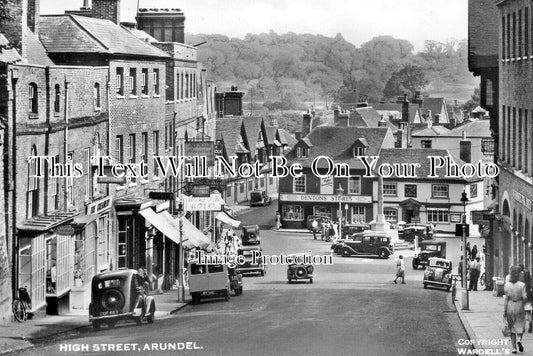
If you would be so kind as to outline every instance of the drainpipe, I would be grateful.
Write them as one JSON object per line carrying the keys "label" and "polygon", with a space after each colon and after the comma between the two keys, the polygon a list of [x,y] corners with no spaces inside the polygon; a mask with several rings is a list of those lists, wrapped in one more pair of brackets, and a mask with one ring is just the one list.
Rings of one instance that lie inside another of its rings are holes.
{"label": "drainpipe", "polygon": [[[68,88],[69,83],[65,77],[65,89],[64,112],[64,121],[65,125],[64,132],[64,151],[65,159],[64,157],[65,167],[67,163],[68,157],[68,121],[69,117],[68,104],[69,101]],[[65,182],[64,206],[65,211],[68,211],[69,207],[67,184],[68,177],[67,179],[66,177]]]}
{"label": "drainpipe", "polygon": [[12,164],[11,169],[12,173],[11,180],[8,180],[8,188],[11,192],[12,213],[11,216],[12,239],[13,243],[12,250],[12,284],[13,298],[15,298],[18,287],[18,251],[19,247],[16,224],[17,220],[16,218],[17,214],[17,200],[16,202],[17,188],[16,169],[17,165],[16,132],[17,104],[16,100],[17,94],[16,86],[18,79],[18,71],[11,68],[11,90],[12,96],[8,97],[11,102],[12,100],[12,109],[11,122],[7,125],[11,127],[12,137],[11,136],[12,147],[11,158]]}

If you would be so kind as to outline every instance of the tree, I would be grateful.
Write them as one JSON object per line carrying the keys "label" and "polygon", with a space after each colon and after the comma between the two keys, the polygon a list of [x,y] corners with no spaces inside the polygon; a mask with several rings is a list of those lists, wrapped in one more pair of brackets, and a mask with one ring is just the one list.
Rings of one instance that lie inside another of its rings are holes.
{"label": "tree", "polygon": [[469,113],[478,106],[480,105],[480,88],[476,87],[472,96],[470,97],[472,98],[462,105],[462,109],[468,113]]}
{"label": "tree", "polygon": [[425,73],[420,67],[409,64],[398,71],[394,72],[391,77],[387,82],[383,91],[383,95],[387,98],[394,98],[405,93],[411,96],[415,93],[415,91],[423,89],[428,83],[425,77]]}
{"label": "tree", "polygon": [[20,42],[17,40],[13,40],[10,35],[12,31],[21,31],[20,26],[13,22],[15,22],[17,18],[17,15],[20,15],[21,9],[17,5],[16,0],[0,0],[0,33],[4,33],[10,42],[8,46],[0,44],[0,54],[4,48],[20,48]]}

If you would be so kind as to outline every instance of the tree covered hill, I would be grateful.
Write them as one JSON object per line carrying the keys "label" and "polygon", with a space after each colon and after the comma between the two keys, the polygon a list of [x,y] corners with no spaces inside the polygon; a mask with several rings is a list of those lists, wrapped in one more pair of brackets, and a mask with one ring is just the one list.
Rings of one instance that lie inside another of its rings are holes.
{"label": "tree covered hill", "polygon": [[[296,108],[300,102],[321,102],[333,100],[348,102],[354,101],[356,97],[366,96],[372,101],[392,99],[394,91],[390,82],[384,95],[384,90],[391,77],[395,80],[411,68],[419,68],[424,78],[412,82],[428,84],[424,86],[428,93],[446,93],[448,86],[453,87],[457,97],[446,97],[450,99],[468,100],[478,82],[467,69],[467,40],[450,40],[445,43],[427,41],[422,52],[414,53],[413,45],[409,41],[386,36],[378,36],[358,47],[348,42],[339,34],[332,38],[319,35],[287,33],[281,35],[271,32],[261,34],[249,34],[242,39],[216,34],[187,34],[187,43],[192,45],[206,41],[198,50],[199,59],[208,70],[209,78],[222,90],[227,90],[232,85],[238,85],[239,89],[249,93],[253,90],[254,100],[280,102],[287,108]],[[403,91],[414,89],[402,86],[397,89]],[[464,93],[458,92],[457,86],[465,88]]]}

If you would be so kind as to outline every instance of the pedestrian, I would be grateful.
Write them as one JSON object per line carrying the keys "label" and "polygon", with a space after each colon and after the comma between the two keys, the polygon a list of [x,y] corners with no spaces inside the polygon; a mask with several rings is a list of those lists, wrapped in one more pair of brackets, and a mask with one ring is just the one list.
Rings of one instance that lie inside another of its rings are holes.
{"label": "pedestrian", "polygon": [[315,218],[312,222],[311,227],[312,227],[312,231],[314,240],[316,240],[317,239],[316,234],[318,226],[318,223],[316,219]]}
{"label": "pedestrian", "polygon": [[280,211],[276,211],[276,230],[279,230],[281,227],[281,216],[279,212]]}
{"label": "pedestrian", "polygon": [[473,291],[471,290],[477,291],[477,287],[478,281],[480,275],[481,267],[480,259],[481,258],[477,257],[476,258],[471,264],[470,269],[470,280],[469,291]]}
{"label": "pedestrian", "polygon": [[467,242],[466,247],[466,255],[469,260],[471,256],[471,251],[470,242]]}
{"label": "pedestrian", "polygon": [[522,344],[522,337],[525,330],[525,316],[524,305],[527,300],[527,295],[524,282],[519,281],[521,272],[519,266],[513,266],[510,271],[510,276],[509,281],[504,286],[504,293],[505,297],[504,302],[504,312],[503,316],[506,321],[509,328],[512,346],[512,353],[517,353],[517,348],[518,346],[518,351],[523,352],[524,348]]}
{"label": "pedestrian", "polygon": [[402,282],[402,284],[406,284],[404,280],[405,270],[405,266],[403,258],[403,255],[399,255],[398,261],[397,259],[396,262],[396,277],[393,282],[396,284],[397,284],[397,279],[400,278],[401,278]]}
{"label": "pedestrian", "polygon": [[472,261],[476,259],[478,252],[477,245],[474,245],[470,253],[470,258]]}
{"label": "pedestrian", "polygon": [[533,300],[533,290],[531,278],[531,273],[526,269],[523,273],[524,282],[527,296],[527,300],[525,303],[524,308],[526,315],[526,322],[528,326],[528,332],[532,334],[533,328],[532,318]]}

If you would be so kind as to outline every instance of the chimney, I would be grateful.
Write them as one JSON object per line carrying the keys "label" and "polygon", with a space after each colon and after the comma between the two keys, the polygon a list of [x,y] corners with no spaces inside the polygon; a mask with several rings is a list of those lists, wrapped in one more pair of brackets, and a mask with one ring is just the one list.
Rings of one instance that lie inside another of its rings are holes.
{"label": "chimney", "polygon": [[242,102],[243,100],[244,92],[240,91],[237,91],[237,86],[232,86],[230,92],[225,92],[224,99],[224,115],[228,115],[241,116],[243,115],[243,106]]}
{"label": "chimney", "polygon": [[378,127],[385,127],[387,126],[387,122],[384,118],[384,116],[385,115],[381,114],[381,119],[378,123]]}
{"label": "chimney", "polygon": [[225,93],[220,93],[215,91],[215,107],[217,114],[217,118],[220,118],[224,116],[225,109],[224,105],[225,99],[224,101]]}
{"label": "chimney", "polygon": [[308,135],[312,128],[312,116],[308,113],[304,114],[303,113],[302,126],[302,136],[304,136],[304,137]]}
{"label": "chimney", "polygon": [[415,91],[415,94],[413,99],[413,103],[419,104],[419,107],[422,107],[423,103],[423,96],[422,96],[420,91],[418,90],[419,91]]}
{"label": "chimney", "polygon": [[120,26],[120,0],[92,0],[92,17],[111,21]]}
{"label": "chimney", "polygon": [[471,155],[472,147],[471,149],[472,144],[471,141],[470,141],[466,139],[466,133],[467,132],[463,131],[463,136],[461,141],[460,142],[460,159],[465,162],[467,163],[471,163]]}
{"label": "chimney", "polygon": [[337,126],[340,127],[348,127],[349,125],[349,117],[350,117],[349,113],[341,113],[338,115],[336,127]]}
{"label": "chimney", "polygon": [[38,34],[38,30],[40,17],[40,4],[39,0],[27,0],[27,25],[30,30],[35,34]]}
{"label": "chimney", "polygon": [[334,109],[334,123],[333,121],[334,126],[337,125],[339,117],[339,113],[340,113],[339,107],[338,107]]}
{"label": "chimney", "polygon": [[88,0],[84,0],[83,2],[83,6],[79,9],[82,10],[90,10],[89,3],[88,5]]}
{"label": "chimney", "polygon": [[186,19],[182,10],[178,8],[149,8],[140,8],[136,18],[139,29],[144,31],[161,42],[172,42],[185,43],[184,38],[184,24]]}
{"label": "chimney", "polygon": [[298,132],[295,132],[295,138],[298,142],[299,141],[302,139],[302,133],[300,131],[296,131]]}
{"label": "chimney", "polygon": [[404,94],[402,99],[400,96],[396,102],[396,103],[401,104],[402,104],[402,117],[401,121],[406,123],[409,122],[409,101],[407,98],[407,94]]}
{"label": "chimney", "polygon": [[426,112],[426,121],[429,121],[433,119],[432,117],[432,113],[430,109],[427,109]]}
{"label": "chimney", "polygon": [[278,122],[276,118],[272,118],[270,122],[270,126],[278,127]]}

